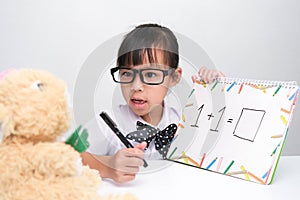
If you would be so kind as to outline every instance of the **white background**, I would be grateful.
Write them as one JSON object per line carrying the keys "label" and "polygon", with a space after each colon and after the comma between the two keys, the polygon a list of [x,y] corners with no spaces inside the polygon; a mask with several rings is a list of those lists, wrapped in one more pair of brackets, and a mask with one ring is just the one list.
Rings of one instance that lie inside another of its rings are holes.
{"label": "white background", "polygon": [[[118,34],[130,31],[136,25],[148,22],[159,23],[194,40],[206,51],[218,69],[224,72],[227,76],[244,78],[276,80],[295,80],[300,84],[300,11],[300,1],[294,0],[246,0],[242,1],[236,0],[211,0],[207,1],[173,0],[165,1],[159,0],[143,1],[139,0],[119,1],[78,1],[54,0],[50,1],[32,0],[25,1],[19,0],[0,0],[0,70],[11,68],[34,68],[45,69],[55,74],[66,81],[72,95],[78,71],[91,52],[105,41]],[[288,155],[300,155],[300,137],[299,133],[300,125],[300,110],[298,106],[295,113],[283,154]]]}

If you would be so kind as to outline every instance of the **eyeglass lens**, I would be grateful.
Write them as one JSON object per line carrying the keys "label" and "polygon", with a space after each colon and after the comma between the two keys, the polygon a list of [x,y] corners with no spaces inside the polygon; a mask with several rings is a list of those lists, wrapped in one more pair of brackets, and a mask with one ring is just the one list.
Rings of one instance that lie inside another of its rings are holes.
{"label": "eyeglass lens", "polygon": [[116,78],[117,78],[119,82],[124,83],[129,83],[134,81],[136,74],[139,74],[142,82],[143,81],[145,83],[155,84],[163,82],[164,76],[164,74],[162,70],[156,69],[144,69],[140,70],[132,69],[119,69],[119,74],[117,70],[116,74],[117,72],[118,74]]}

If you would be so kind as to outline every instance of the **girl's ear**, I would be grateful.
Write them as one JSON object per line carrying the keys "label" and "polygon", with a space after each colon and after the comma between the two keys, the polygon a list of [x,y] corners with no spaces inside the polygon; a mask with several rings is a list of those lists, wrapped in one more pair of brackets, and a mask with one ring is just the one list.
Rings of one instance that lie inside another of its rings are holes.
{"label": "girl's ear", "polygon": [[181,67],[177,67],[173,73],[172,76],[171,86],[175,86],[181,79],[182,75],[182,69]]}

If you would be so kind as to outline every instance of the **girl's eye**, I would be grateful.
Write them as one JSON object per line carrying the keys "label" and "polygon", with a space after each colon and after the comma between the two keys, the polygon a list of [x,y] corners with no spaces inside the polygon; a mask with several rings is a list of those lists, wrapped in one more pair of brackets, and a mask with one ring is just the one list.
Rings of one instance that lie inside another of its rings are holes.
{"label": "girl's eye", "polygon": [[132,77],[133,75],[134,74],[130,71],[123,71],[125,72],[121,72],[120,76],[123,77]]}
{"label": "girl's eye", "polygon": [[157,76],[157,74],[153,72],[147,72],[145,75],[145,77],[149,78],[153,78]]}

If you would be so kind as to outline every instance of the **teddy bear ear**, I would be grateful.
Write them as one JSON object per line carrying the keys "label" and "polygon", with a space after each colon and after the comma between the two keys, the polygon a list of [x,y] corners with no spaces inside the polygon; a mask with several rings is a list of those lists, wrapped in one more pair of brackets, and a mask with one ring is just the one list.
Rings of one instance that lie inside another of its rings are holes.
{"label": "teddy bear ear", "polygon": [[17,70],[13,68],[11,69],[10,69],[0,72],[0,80],[3,80],[6,76],[12,72],[17,71]]}

